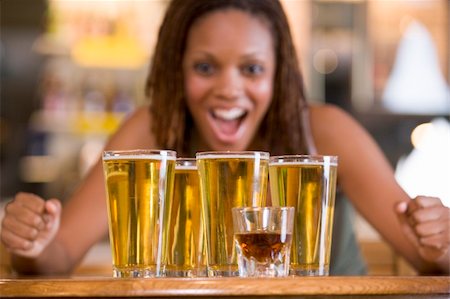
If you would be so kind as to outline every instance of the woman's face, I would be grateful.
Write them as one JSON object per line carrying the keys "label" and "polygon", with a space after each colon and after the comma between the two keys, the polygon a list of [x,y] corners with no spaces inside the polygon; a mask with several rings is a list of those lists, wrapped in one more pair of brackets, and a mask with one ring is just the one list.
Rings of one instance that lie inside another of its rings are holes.
{"label": "woman's face", "polygon": [[203,142],[211,150],[246,150],[254,137],[272,99],[275,64],[274,42],[268,25],[261,19],[235,9],[229,9],[208,14],[196,21],[190,29],[183,61],[183,67],[187,104],[199,131]]}

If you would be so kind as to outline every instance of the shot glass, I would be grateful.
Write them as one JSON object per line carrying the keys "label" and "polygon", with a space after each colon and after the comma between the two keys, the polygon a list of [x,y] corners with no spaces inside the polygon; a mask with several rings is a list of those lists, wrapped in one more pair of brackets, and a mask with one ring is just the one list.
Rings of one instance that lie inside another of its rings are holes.
{"label": "shot glass", "polygon": [[254,151],[228,152],[198,152],[196,156],[200,180],[201,197],[204,220],[204,225],[207,247],[207,269],[209,277],[216,277],[239,276],[233,234],[233,222],[231,212],[232,207],[255,206],[265,206],[268,181],[268,171],[269,153]]}
{"label": "shot glass", "polygon": [[272,206],[295,206],[295,216],[293,242],[291,253],[291,274],[301,276],[325,276],[329,274],[330,257],[336,187],[338,158],[334,156],[290,155],[286,156],[275,156],[270,158],[269,171]]}
{"label": "shot glass", "polygon": [[166,277],[202,277],[206,276],[206,249],[204,232],[202,218],[201,203],[199,185],[199,176],[195,158],[177,158],[175,169],[175,177],[173,195],[171,204],[165,206],[170,208],[169,216],[167,220],[168,229],[167,234],[167,247],[165,248],[166,264]]}
{"label": "shot glass", "polygon": [[295,209],[292,207],[244,207],[232,209],[234,236],[238,262],[239,277],[283,277],[289,275],[290,253],[292,238],[294,214]]}
{"label": "shot glass", "polygon": [[103,153],[103,161],[107,198],[107,206],[109,222],[109,233],[113,262],[113,276],[126,278],[137,277],[158,277],[164,275],[163,250],[164,246],[165,212],[165,205],[169,203],[172,197],[176,152],[163,150],[132,150],[128,151],[108,151]]}

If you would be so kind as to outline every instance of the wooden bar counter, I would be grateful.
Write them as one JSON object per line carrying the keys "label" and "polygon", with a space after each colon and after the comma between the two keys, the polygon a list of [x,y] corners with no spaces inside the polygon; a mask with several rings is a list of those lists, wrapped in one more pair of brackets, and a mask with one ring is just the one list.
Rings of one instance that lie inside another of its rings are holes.
{"label": "wooden bar counter", "polygon": [[261,297],[268,298],[370,298],[450,298],[450,277],[430,277],[410,276],[406,277],[388,276],[374,276],[352,277],[335,276],[333,277],[297,277],[261,279],[245,278],[197,278],[193,279],[177,278],[121,279],[116,279],[107,277],[29,278],[0,279],[0,297],[32,298],[73,298],[77,297],[88,298],[112,298],[123,297],[156,298],[178,297],[189,298],[197,297],[214,298],[238,297],[253,298]]}

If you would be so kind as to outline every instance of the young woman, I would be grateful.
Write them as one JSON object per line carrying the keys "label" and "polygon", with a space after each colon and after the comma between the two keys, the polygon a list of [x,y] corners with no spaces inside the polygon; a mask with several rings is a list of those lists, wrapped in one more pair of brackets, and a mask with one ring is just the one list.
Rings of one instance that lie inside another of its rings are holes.
{"label": "young woman", "polygon": [[[177,150],[179,156],[194,156],[196,151],[211,150],[264,150],[274,154],[320,153],[339,156],[339,186],[356,208],[378,231],[385,239],[421,273],[449,273],[449,211],[438,198],[420,197],[411,200],[395,181],[392,169],[372,139],[351,117],[336,107],[326,105],[309,107],[305,100],[302,79],[285,15],[279,2],[272,0],[173,0],[168,9],[160,30],[159,37],[147,85],[150,106],[139,109],[128,119],[106,145],[106,149],[164,148]],[[36,195],[20,193],[7,205],[0,238],[13,255],[13,265],[20,273],[69,273],[80,261],[89,248],[105,236],[108,230],[104,184],[101,161],[99,161],[63,209],[57,199],[45,200]],[[331,274],[362,274],[365,267],[360,260],[345,206],[336,210],[335,235],[333,241]],[[343,205],[338,198],[337,205]]]}

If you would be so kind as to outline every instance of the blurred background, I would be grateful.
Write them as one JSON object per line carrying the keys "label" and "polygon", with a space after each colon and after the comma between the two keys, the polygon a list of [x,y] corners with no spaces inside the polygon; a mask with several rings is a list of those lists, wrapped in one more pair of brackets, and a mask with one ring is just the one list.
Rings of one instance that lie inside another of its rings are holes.
{"label": "blurred background", "polygon": [[[146,77],[159,25],[169,0],[1,0],[0,5],[0,102],[0,201],[3,205],[19,191],[34,192],[46,198],[55,197],[65,200],[101,153],[104,142],[129,112],[146,103],[143,91]],[[309,101],[313,103],[327,102],[340,106],[355,116],[378,142],[395,170],[398,181],[412,197],[421,194],[440,196],[450,207],[450,157],[449,24],[450,7],[448,0],[281,0],[288,15],[305,79]],[[355,220],[358,234],[372,275],[412,273],[369,226],[358,215]]]}

